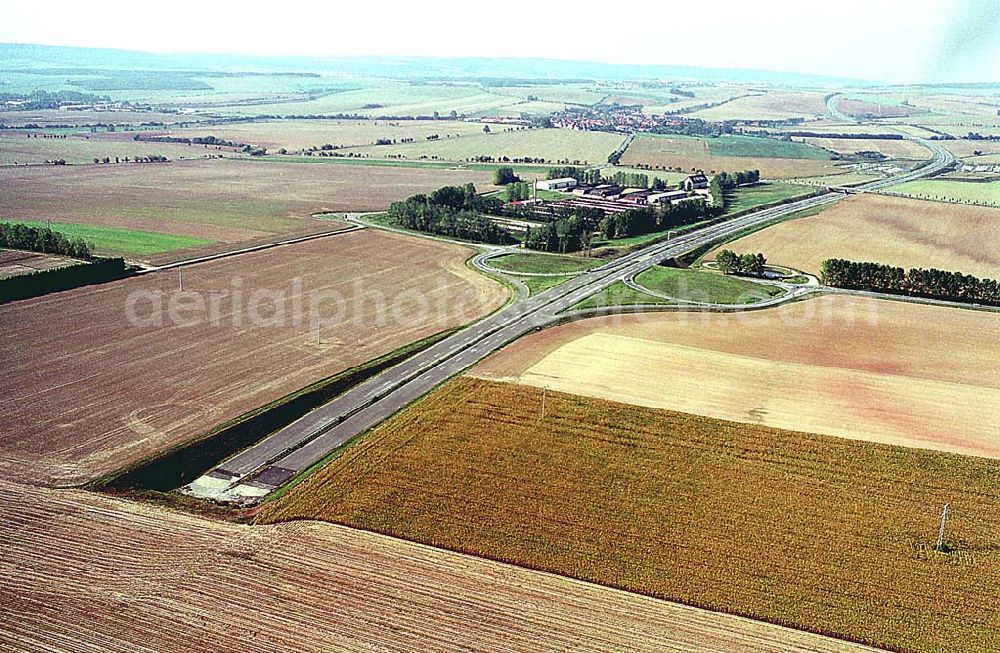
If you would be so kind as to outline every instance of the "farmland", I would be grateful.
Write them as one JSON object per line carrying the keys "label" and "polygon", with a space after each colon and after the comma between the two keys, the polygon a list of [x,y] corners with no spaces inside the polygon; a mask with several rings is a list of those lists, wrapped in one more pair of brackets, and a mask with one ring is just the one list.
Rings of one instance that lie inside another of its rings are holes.
{"label": "farmland", "polygon": [[441,85],[394,83],[341,91],[310,100],[250,106],[214,107],[212,112],[226,115],[276,115],[280,116],[299,115],[325,115],[348,114],[370,117],[389,116],[430,116],[437,112],[445,117],[453,111],[460,115],[494,115],[512,111],[516,114],[522,110],[527,101],[520,98],[491,93],[476,85]]}
{"label": "farmland", "polygon": [[[973,652],[997,648],[997,609],[991,598],[1000,577],[997,494],[1000,462],[897,448],[708,419],[549,391],[542,419],[542,393],[536,388],[464,378],[454,381],[378,429],[262,512],[263,520],[322,519],[649,594],[907,650]],[[946,555],[932,551],[940,506],[950,501],[954,515],[948,536],[956,551]]]}
{"label": "farmland", "polygon": [[451,137],[482,134],[483,125],[476,122],[448,121],[421,121],[413,120],[399,121],[301,120],[291,121],[260,121],[166,130],[161,132],[151,132],[148,136],[161,135],[184,138],[212,135],[232,142],[247,143],[267,148],[272,153],[281,148],[297,150],[329,144],[344,147],[371,145],[379,139],[425,141],[428,136],[436,135],[443,140]]}
{"label": "farmland", "polygon": [[890,158],[923,160],[929,158],[929,151],[918,143],[907,140],[868,139],[813,138],[811,138],[800,139],[808,144],[818,148],[824,148],[843,155],[849,156],[861,151],[874,151]]}
{"label": "farmland", "polygon": [[78,263],[78,260],[60,256],[0,248],[0,280],[25,274],[30,274],[38,271],[59,268]]}
{"label": "farmland", "polygon": [[725,191],[724,196],[726,213],[729,214],[750,209],[768,204],[810,195],[814,190],[793,184],[769,182],[751,186],[738,188],[731,191]]}
{"label": "farmland", "polygon": [[848,297],[827,296],[751,313],[733,314],[690,312],[597,318],[531,335],[477,366],[474,374],[495,379],[511,379],[555,389],[739,422],[981,456],[1000,457],[1000,373],[981,349],[1000,330],[1000,315]]}
{"label": "farmland", "polygon": [[499,131],[502,127],[495,127],[497,132],[466,137],[383,146],[373,146],[351,150],[374,157],[400,156],[409,159],[427,158],[440,160],[463,161],[481,156],[517,158],[540,158],[550,162],[568,161],[584,164],[604,164],[611,153],[622,143],[624,136],[620,134],[559,129],[542,129],[507,131]]}
{"label": "farmland", "polygon": [[150,257],[178,250],[191,249],[211,244],[210,240],[194,237],[121,228],[114,228],[83,224],[67,224],[56,222],[24,221],[15,220],[9,221],[4,222],[16,223],[38,228],[50,227],[70,238],[80,238],[94,246],[95,250],[104,254],[114,254],[145,257]]}
{"label": "farmland", "polygon": [[710,154],[714,157],[741,157],[827,160],[831,158],[828,153],[819,148],[798,142],[766,138],[743,136],[720,136],[706,140]]}
{"label": "farmland", "polygon": [[771,262],[818,274],[823,259],[834,258],[877,262],[906,267],[930,267],[993,278],[1000,267],[1000,231],[996,227],[1000,214],[998,209],[955,205],[892,197],[861,195],[844,200],[814,216],[785,222],[734,241],[729,247],[737,251],[763,252]]}
{"label": "farmland", "polygon": [[698,169],[709,171],[735,171],[749,169],[759,169],[763,178],[777,179],[835,174],[840,170],[833,161],[814,159],[797,159],[738,156],[713,156],[705,139],[682,137],[662,137],[642,136],[635,139],[620,160],[624,166],[649,166],[655,169],[664,168],[668,169],[679,168],[683,171]]}
{"label": "farmland", "polygon": [[[177,273],[164,272],[7,305],[0,309],[7,335],[0,350],[8,375],[21,381],[9,387],[0,401],[0,477],[49,484],[81,483],[194,437],[220,423],[326,377],[418,339],[464,323],[505,303],[507,290],[464,266],[470,249],[367,230],[187,267],[184,272],[184,293],[177,293]],[[407,256],[385,257],[386,252],[403,250]]]}
{"label": "farmland", "polygon": [[826,109],[823,93],[792,91],[768,90],[761,93],[741,97],[712,108],[695,111],[691,116],[708,120],[752,119],[777,120],[800,117],[811,118],[825,115]]}
{"label": "farmland", "polygon": [[753,653],[848,653],[867,649],[838,641],[675,604],[352,529],[315,522],[253,527],[222,523],[75,490],[44,490],[0,482],[5,499],[0,509],[0,523],[18,525],[0,530],[0,583],[5,589],[0,609],[0,648],[43,650],[58,653],[85,650],[171,652],[239,650],[254,653],[281,651],[452,651],[459,640],[466,651],[573,649],[593,653],[609,650],[727,653],[736,649]]}
{"label": "farmland", "polygon": [[[164,234],[211,241],[216,245],[197,248],[197,253],[211,253],[287,237],[332,230],[337,225],[311,217],[314,212],[382,210],[391,202],[419,192],[426,192],[446,184],[474,182],[488,190],[491,179],[489,172],[386,167],[330,166],[229,159],[225,160],[176,162],[167,164],[65,166],[0,168],[0,184],[5,189],[0,199],[0,219],[35,221],[53,220],[65,225],[79,225]],[[191,250],[176,250],[171,253],[146,257],[137,251],[122,252],[157,263],[181,257]]]}
{"label": "farmland", "polygon": [[892,192],[906,196],[923,199],[1000,207],[1000,182],[967,182],[938,179],[909,182],[893,188]]}
{"label": "farmland", "polygon": [[131,137],[114,139],[100,138],[96,135],[81,136],[69,135],[64,138],[27,137],[24,131],[0,130],[0,165],[25,164],[38,164],[54,160],[62,160],[69,164],[92,163],[94,158],[109,157],[112,161],[117,157],[121,159],[162,155],[171,159],[190,158],[199,158],[207,154],[203,149],[171,143],[145,143],[133,141]]}

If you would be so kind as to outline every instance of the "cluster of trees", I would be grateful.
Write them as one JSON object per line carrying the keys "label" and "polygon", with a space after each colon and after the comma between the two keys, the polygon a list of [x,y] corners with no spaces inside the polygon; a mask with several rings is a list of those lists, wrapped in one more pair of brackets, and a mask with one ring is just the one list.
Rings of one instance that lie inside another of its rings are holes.
{"label": "cluster of trees", "polygon": [[404,228],[462,239],[494,244],[509,244],[515,241],[509,232],[483,213],[499,212],[502,203],[499,199],[481,197],[477,192],[474,185],[470,183],[463,187],[447,186],[434,191],[430,195],[420,194],[412,196],[404,201],[391,204],[387,213],[395,224]]}
{"label": "cluster of trees", "polygon": [[725,200],[725,191],[732,190],[741,185],[758,183],[760,179],[760,175],[759,170],[747,170],[734,173],[721,172],[712,177],[709,188],[713,198],[713,208],[718,215],[724,210]]}
{"label": "cluster of trees", "polygon": [[730,190],[743,185],[759,183],[760,179],[760,174],[759,170],[746,170],[733,173],[723,172],[719,172],[716,176],[723,190]]}
{"label": "cluster of trees", "polygon": [[153,136],[144,136],[140,133],[136,133],[133,137],[134,141],[177,143],[192,145],[200,145],[224,147],[239,148],[244,148],[253,147],[247,144],[231,141],[219,138],[213,135],[201,137],[189,137]]}
{"label": "cluster of trees", "polygon": [[1000,305],[1000,283],[992,279],[981,279],[971,275],[934,269],[913,268],[909,269],[871,262],[856,262],[844,259],[828,259],[823,262],[821,268],[821,279],[824,284],[834,287],[898,294],[902,294],[961,302],[971,302],[994,305]]}
{"label": "cluster of trees", "polygon": [[539,164],[550,163],[547,159],[536,157],[512,157],[506,156],[478,155],[477,156],[469,157],[465,161],[479,163],[508,163],[531,164]]}
{"label": "cluster of trees", "polygon": [[526,182],[516,182],[507,185],[506,188],[507,200],[511,202],[525,201],[531,199],[533,195],[533,184]]}
{"label": "cluster of trees", "polygon": [[646,207],[630,209],[622,212],[608,213],[593,207],[577,207],[567,214],[560,215],[547,224],[529,229],[525,241],[525,246],[529,248],[563,253],[588,248],[596,233],[608,240],[652,233],[699,221],[707,214],[705,202],[696,200],[679,204],[667,204],[657,207]]}
{"label": "cluster of trees", "polygon": [[494,184],[504,186],[519,182],[520,178],[515,173],[514,169],[510,167],[500,167],[495,170],[494,175]]}
{"label": "cluster of trees", "polygon": [[60,255],[84,259],[91,259],[91,247],[81,238],[70,239],[64,234],[53,230],[47,227],[36,227],[15,223],[6,223],[0,222],[0,247]]}
{"label": "cluster of trees", "polygon": [[753,276],[760,276],[764,274],[766,263],[766,257],[761,253],[736,254],[733,250],[725,249],[718,253],[715,260],[719,270],[726,274],[731,274]]}
{"label": "cluster of trees", "polygon": [[[131,162],[142,163],[146,163],[169,162],[169,158],[162,155],[146,155],[148,156],[123,157],[114,157],[114,163],[127,163]],[[104,157],[93,157],[93,163],[98,164],[110,164],[112,161],[111,157],[106,156]]]}
{"label": "cluster of trees", "polygon": [[807,137],[837,139],[866,140],[903,140],[903,136],[899,134],[873,133],[859,133],[855,134],[822,132],[802,131],[790,131],[783,134],[790,137]]}
{"label": "cluster of trees", "polygon": [[564,166],[550,169],[547,173],[547,179],[572,178],[583,184],[595,185],[603,183],[612,183],[631,188],[652,188],[656,190],[666,190],[667,184],[659,178],[653,178],[652,184],[648,175],[641,173],[618,171],[611,177],[603,177],[601,169],[585,169],[574,166]]}
{"label": "cluster of trees", "polygon": [[583,216],[574,213],[568,217],[558,219],[552,222],[536,227],[530,228],[527,232],[524,243],[527,248],[544,251],[564,253],[583,249],[589,246],[594,232],[594,226],[592,221]]}

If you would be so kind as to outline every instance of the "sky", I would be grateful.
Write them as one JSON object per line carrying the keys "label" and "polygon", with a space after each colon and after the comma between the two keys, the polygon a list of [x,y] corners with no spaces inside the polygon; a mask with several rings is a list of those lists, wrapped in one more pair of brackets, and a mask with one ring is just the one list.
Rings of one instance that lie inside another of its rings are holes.
{"label": "sky", "polygon": [[308,2],[289,0],[260,7],[248,2],[174,0],[169,3],[62,0],[2,0],[0,42],[120,48],[165,53],[225,53],[259,55],[495,57],[534,57],[615,63],[683,65],[748,68],[829,75],[896,83],[1000,81],[1000,0],[839,0],[832,2],[782,0],[690,2],[633,0],[621,3],[602,3],[600,12],[583,3],[509,1],[497,4],[450,0],[351,2]]}

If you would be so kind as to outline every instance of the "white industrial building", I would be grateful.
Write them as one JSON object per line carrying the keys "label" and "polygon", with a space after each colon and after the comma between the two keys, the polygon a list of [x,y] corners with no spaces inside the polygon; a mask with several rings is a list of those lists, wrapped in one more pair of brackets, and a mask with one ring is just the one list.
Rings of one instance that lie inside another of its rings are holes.
{"label": "white industrial building", "polygon": [[536,182],[536,189],[543,190],[555,191],[575,188],[579,184],[575,178],[558,178],[560,179],[544,180],[540,180]]}

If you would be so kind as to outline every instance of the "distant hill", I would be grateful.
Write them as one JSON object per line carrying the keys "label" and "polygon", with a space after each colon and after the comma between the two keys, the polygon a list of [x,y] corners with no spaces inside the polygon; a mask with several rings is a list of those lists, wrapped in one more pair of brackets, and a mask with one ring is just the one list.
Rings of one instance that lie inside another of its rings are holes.
{"label": "distant hill", "polygon": [[352,58],[284,56],[269,57],[211,54],[157,54],[137,51],[21,44],[0,44],[0,70],[43,70],[59,73],[82,69],[123,70],[169,70],[174,71],[330,73],[349,76],[403,79],[469,80],[483,78],[626,80],[670,79],[676,80],[753,82],[808,86],[875,85],[874,81],[795,73],[736,68],[706,68],[687,66],[609,64],[548,59],[480,58],[418,58],[358,57]]}

